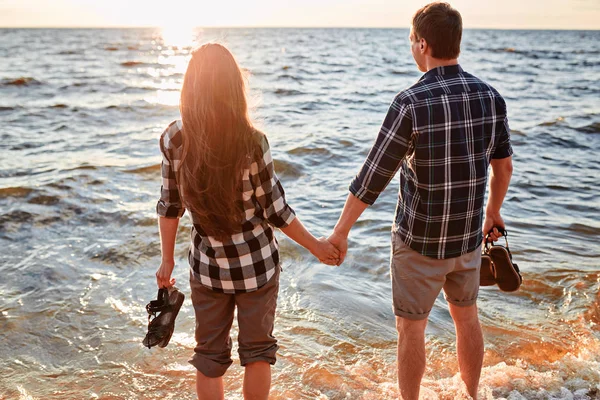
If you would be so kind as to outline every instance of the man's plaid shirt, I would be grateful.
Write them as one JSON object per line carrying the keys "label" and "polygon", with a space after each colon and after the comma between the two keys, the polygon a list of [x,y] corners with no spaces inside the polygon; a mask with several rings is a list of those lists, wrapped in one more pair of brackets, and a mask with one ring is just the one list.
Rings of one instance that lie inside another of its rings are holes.
{"label": "man's plaid shirt", "polygon": [[[286,203],[284,191],[274,171],[273,161],[266,136],[256,131],[257,144],[261,147],[261,155],[252,161],[249,168],[244,171],[242,183],[242,196],[245,215],[240,232],[222,242],[204,233],[201,226],[195,223],[192,228],[189,261],[193,274],[205,287],[225,293],[240,293],[254,291],[266,284],[274,275],[279,265],[278,243],[274,235],[272,226],[280,228],[285,227],[293,221],[295,214],[291,207]],[[179,218],[186,212],[180,196],[181,188],[176,181],[177,171],[181,160],[182,144],[181,121],[174,121],[160,137],[160,148],[163,156],[161,196],[156,208],[159,216],[167,218]],[[192,222],[195,216],[190,211]]]}
{"label": "man's plaid shirt", "polygon": [[459,65],[431,69],[413,86],[399,93],[392,103],[376,140],[361,170],[350,185],[350,192],[367,204],[372,205],[400,168],[400,190],[393,229],[408,246],[426,256],[439,259],[451,258],[476,250],[482,242],[483,211],[488,169],[491,160],[512,156],[505,101],[498,92],[488,84],[463,71]]}

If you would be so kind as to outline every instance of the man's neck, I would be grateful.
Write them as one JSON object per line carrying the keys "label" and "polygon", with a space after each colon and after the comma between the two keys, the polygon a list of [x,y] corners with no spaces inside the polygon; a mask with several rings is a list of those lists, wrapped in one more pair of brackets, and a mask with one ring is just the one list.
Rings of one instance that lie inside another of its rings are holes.
{"label": "man's neck", "polygon": [[441,59],[430,57],[428,57],[425,61],[427,71],[431,71],[430,70],[438,67],[442,67],[456,65],[458,64],[458,60],[457,58],[453,59],[445,60],[447,59]]}

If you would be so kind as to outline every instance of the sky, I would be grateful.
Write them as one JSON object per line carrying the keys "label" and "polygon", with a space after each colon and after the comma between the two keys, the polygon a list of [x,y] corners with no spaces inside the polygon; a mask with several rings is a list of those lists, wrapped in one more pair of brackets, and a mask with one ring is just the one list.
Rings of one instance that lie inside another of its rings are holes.
{"label": "sky", "polygon": [[[0,0],[0,27],[109,27],[148,26],[171,27],[216,26],[233,27],[237,26],[250,27],[409,27],[412,13],[430,1],[410,0],[190,0]],[[600,29],[600,0],[450,0],[451,4],[462,13],[464,28],[531,29]]]}

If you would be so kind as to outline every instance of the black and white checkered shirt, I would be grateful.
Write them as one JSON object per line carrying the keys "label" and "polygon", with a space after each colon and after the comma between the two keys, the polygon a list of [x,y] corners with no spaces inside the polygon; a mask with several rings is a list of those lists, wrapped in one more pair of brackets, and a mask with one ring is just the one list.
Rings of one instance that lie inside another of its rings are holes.
{"label": "black and white checkered shirt", "polygon": [[399,93],[392,103],[376,140],[361,170],[350,185],[350,191],[364,202],[372,205],[400,168],[400,184],[399,197],[393,229],[408,246],[426,256],[439,259],[452,258],[475,250],[482,242],[483,211],[488,169],[491,160],[512,156],[506,106],[504,100],[494,88],[466,72],[458,65],[431,69],[413,86]]}
{"label": "black and white checkered shirt", "polygon": [[[255,135],[262,151],[261,156],[253,160],[249,168],[244,171],[241,196],[243,200],[245,216],[241,227],[242,231],[233,235],[225,241],[220,241],[204,233],[201,226],[195,223],[192,228],[189,261],[195,278],[207,288],[226,293],[240,293],[254,291],[266,284],[274,275],[279,264],[278,244],[273,232],[272,226],[281,228],[291,224],[296,214],[286,202],[283,188],[274,171],[273,162],[268,141],[265,135],[257,131]],[[159,216],[167,218],[180,218],[186,211],[180,198],[181,188],[175,179],[181,158],[182,144],[182,121],[173,121],[160,137],[160,148],[163,156],[161,197],[157,204],[157,212]],[[190,212],[192,221],[195,216]]]}

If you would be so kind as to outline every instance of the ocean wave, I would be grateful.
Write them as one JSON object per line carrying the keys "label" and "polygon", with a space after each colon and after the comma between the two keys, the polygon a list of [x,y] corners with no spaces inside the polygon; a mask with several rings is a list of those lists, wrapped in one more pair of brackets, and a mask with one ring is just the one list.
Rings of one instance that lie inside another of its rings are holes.
{"label": "ocean wave", "polygon": [[27,203],[31,204],[42,205],[54,205],[60,202],[60,197],[56,196],[46,195],[39,195],[27,200]]}
{"label": "ocean wave", "polygon": [[60,55],[79,55],[84,53],[84,50],[82,49],[80,50],[67,50],[61,51],[56,54]]}
{"label": "ocean wave", "polygon": [[2,82],[3,85],[8,86],[28,86],[41,85],[41,82],[31,77],[18,77],[20,78],[12,79],[4,79]]}
{"label": "ocean wave", "polygon": [[555,120],[543,122],[537,125],[544,127],[553,126],[564,122],[564,117],[559,117],[555,119]]}
{"label": "ocean wave", "polygon": [[576,128],[574,128],[578,131],[589,134],[596,134],[600,133],[600,122],[596,122],[591,124]]}
{"label": "ocean wave", "polygon": [[597,236],[600,235],[600,227],[596,227],[587,225],[580,223],[573,223],[566,227],[566,230],[577,233],[581,233],[585,235]]}
{"label": "ocean wave", "polygon": [[282,96],[293,96],[305,94],[304,92],[292,89],[283,89],[279,88],[275,90],[274,89],[273,93]]}
{"label": "ocean wave", "polygon": [[25,197],[29,195],[29,194],[33,192],[33,189],[25,187],[8,187],[6,188],[0,188],[0,200],[1,198],[12,197]]}
{"label": "ocean wave", "polygon": [[280,74],[282,75],[278,75],[277,78],[279,80],[284,80],[288,79],[289,80],[300,81],[304,80],[301,78],[293,75],[287,74]]}
{"label": "ocean wave", "polygon": [[303,175],[303,169],[301,165],[289,161],[279,160],[275,159],[274,162],[274,166],[276,171],[278,175],[297,178]]}
{"label": "ocean wave", "polygon": [[110,110],[129,111],[136,111],[134,110],[138,107],[133,107],[129,105],[110,105],[105,107],[105,110]]}
{"label": "ocean wave", "polygon": [[29,142],[22,142],[24,143],[19,143],[14,145],[9,149],[13,150],[24,150],[42,147],[46,144],[43,143]]}
{"label": "ocean wave", "polygon": [[159,90],[164,91],[175,91],[176,89],[171,90],[167,90],[155,87],[149,86],[127,86],[121,90],[119,91],[122,93],[126,93],[147,92],[155,92]]}
{"label": "ocean wave", "polygon": [[526,136],[526,134],[518,130],[514,129],[510,129],[510,134],[513,135],[522,136]]}
{"label": "ocean wave", "polygon": [[4,227],[5,225],[10,223],[14,224],[21,223],[26,223],[31,222],[34,218],[35,214],[26,211],[20,210],[14,210],[4,214],[0,214],[0,227]]}
{"label": "ocean wave", "polygon": [[296,155],[316,155],[323,156],[323,157],[331,155],[331,151],[325,148],[321,147],[317,147],[301,146],[303,147],[298,147],[288,151],[289,154]]}
{"label": "ocean wave", "polygon": [[161,169],[161,164],[154,164],[154,165],[127,170],[123,171],[127,173],[139,174],[158,173]]}
{"label": "ocean wave", "polygon": [[98,167],[91,165],[87,164],[83,164],[76,167],[71,168],[67,169],[63,169],[62,171],[68,171],[87,170],[97,170],[98,168]]}
{"label": "ocean wave", "polygon": [[496,48],[488,49],[488,51],[499,53],[511,53],[525,56],[529,58],[536,59],[541,59],[539,58],[548,59],[563,59],[567,56],[565,53],[560,51],[540,50],[522,50],[516,49],[512,47],[506,47],[502,48]]}
{"label": "ocean wave", "polygon": [[132,67],[136,66],[145,65],[145,63],[140,61],[128,61],[120,63],[121,66],[128,67]]}

